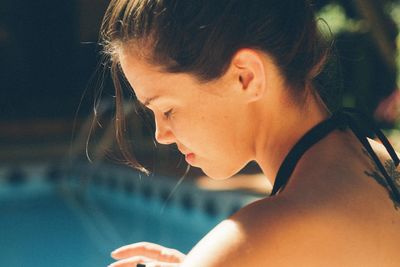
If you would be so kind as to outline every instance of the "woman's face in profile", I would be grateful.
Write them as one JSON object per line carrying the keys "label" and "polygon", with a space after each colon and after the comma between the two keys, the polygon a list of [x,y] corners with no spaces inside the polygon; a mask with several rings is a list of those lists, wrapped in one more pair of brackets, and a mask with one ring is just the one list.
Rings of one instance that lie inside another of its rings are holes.
{"label": "woman's face in profile", "polygon": [[190,165],[201,168],[208,176],[217,179],[222,179],[230,177],[236,173],[251,160],[251,141],[252,137],[248,135],[249,129],[246,125],[249,116],[247,106],[239,92],[240,83],[229,71],[220,78],[206,83],[201,83],[191,74],[162,72],[158,67],[151,65],[143,60],[126,53],[121,53],[119,58],[121,67],[136,95],[138,100],[153,112],[156,126],[156,140],[162,144],[171,144],[175,143],[181,152],[186,155],[186,160]]}

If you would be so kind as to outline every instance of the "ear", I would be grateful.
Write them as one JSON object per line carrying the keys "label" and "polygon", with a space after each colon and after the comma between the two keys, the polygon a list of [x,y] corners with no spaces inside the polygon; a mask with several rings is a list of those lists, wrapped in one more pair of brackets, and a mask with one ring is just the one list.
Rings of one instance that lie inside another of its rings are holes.
{"label": "ear", "polygon": [[231,66],[234,70],[235,78],[239,84],[241,92],[245,95],[249,102],[255,101],[259,99],[264,95],[266,89],[266,85],[265,78],[266,80],[264,61],[262,56],[260,52],[250,49],[240,49],[234,56],[231,62]]}

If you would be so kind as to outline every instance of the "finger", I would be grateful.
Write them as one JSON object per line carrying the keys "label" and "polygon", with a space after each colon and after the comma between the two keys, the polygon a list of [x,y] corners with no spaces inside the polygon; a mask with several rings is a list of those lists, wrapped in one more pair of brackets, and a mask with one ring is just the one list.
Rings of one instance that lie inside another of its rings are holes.
{"label": "finger", "polygon": [[145,267],[179,267],[179,264],[177,263],[173,263],[157,262],[149,262],[151,263],[147,263],[146,262]]}
{"label": "finger", "polygon": [[150,258],[157,261],[166,262],[171,262],[173,263],[180,262],[184,259],[185,255],[177,250],[164,247],[157,244],[145,242],[140,242],[130,245],[124,246],[112,252],[111,256],[115,259],[122,259],[141,255]]}
{"label": "finger", "polygon": [[142,266],[149,267],[179,267],[179,263],[173,263],[159,262],[151,261],[151,259],[144,257],[140,256],[136,256],[136,257],[129,258],[118,261],[108,266],[109,267],[137,267],[139,263],[144,265]]}
{"label": "finger", "polygon": [[108,267],[136,267],[138,263],[141,263],[146,265],[146,267],[147,267],[147,263],[151,262],[152,260],[152,259],[142,256],[134,256],[136,257],[132,257],[120,260],[116,262],[109,265]]}

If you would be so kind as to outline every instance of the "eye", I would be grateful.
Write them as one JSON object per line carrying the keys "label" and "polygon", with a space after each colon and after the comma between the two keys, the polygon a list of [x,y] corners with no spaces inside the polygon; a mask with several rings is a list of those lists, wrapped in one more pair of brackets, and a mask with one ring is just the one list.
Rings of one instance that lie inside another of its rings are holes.
{"label": "eye", "polygon": [[174,109],[172,109],[168,110],[168,111],[163,113],[165,118],[168,119],[171,117],[173,110]]}

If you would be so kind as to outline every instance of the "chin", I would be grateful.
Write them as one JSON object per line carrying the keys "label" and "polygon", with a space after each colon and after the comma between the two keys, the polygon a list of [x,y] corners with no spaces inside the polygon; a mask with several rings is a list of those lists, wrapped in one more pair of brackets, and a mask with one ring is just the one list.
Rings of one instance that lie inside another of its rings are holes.
{"label": "chin", "polygon": [[224,169],[220,167],[221,168],[210,169],[202,168],[202,171],[209,177],[215,180],[225,180],[232,177],[233,176],[239,172],[241,168],[236,170],[237,169]]}

